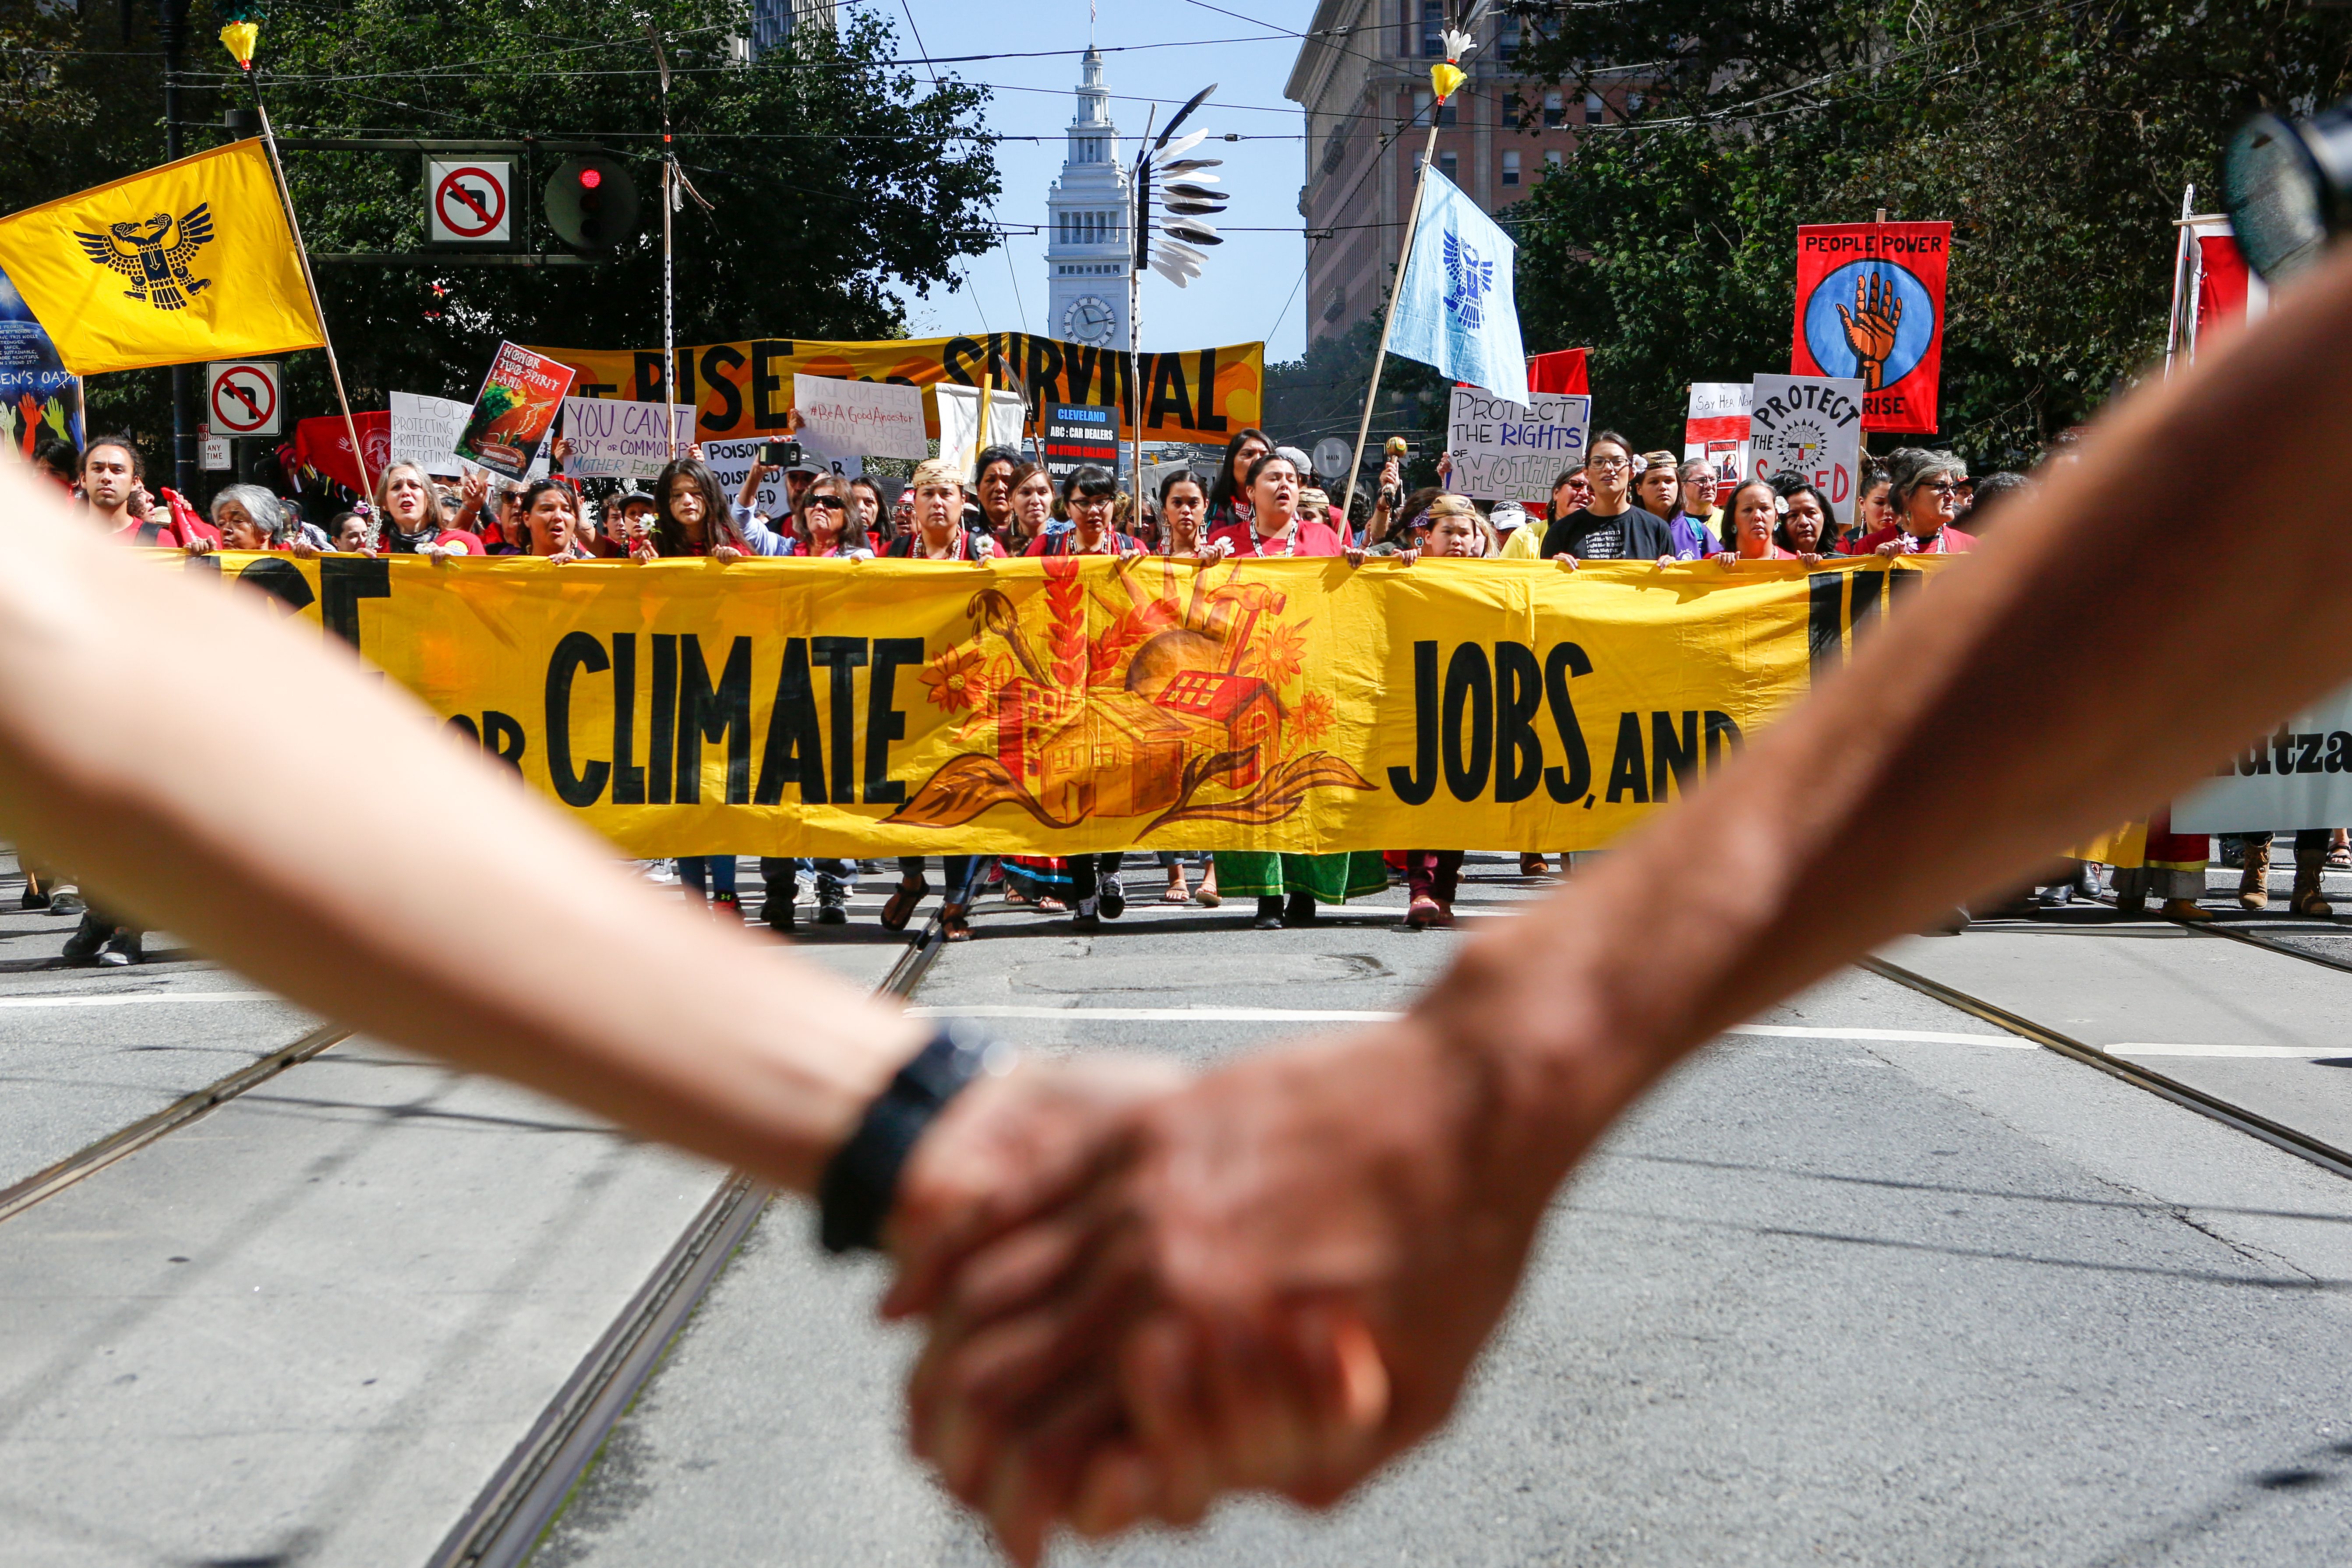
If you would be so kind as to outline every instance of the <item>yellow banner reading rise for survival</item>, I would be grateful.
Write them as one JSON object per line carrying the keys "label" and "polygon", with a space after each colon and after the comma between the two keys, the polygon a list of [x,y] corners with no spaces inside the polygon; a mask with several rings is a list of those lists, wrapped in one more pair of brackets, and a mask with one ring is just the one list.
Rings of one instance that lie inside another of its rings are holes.
{"label": "yellow banner reading rise for survival", "polygon": [[1718,768],[1743,736],[1844,660],[1854,631],[1924,581],[1940,559],[1802,564],[1591,564],[1571,574],[1543,562],[1271,560],[1212,565],[1057,559],[969,565],[878,561],[551,564],[538,561],[229,555],[194,558],[188,570],[232,577],[320,624],[629,854],[1066,853],[1139,847],[1323,850],[1431,847],[1596,848]]}

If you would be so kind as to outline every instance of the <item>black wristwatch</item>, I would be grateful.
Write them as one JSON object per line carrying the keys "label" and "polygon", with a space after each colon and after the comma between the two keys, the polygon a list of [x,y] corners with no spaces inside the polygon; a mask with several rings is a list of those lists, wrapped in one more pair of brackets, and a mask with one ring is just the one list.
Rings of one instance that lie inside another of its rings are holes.
{"label": "black wristwatch", "polygon": [[828,1163],[818,1186],[820,1243],[832,1253],[879,1248],[882,1227],[893,1205],[898,1175],[913,1145],[956,1094],[978,1075],[1008,1071],[1014,1052],[968,1019],[943,1019],[928,1045],[898,1071],[886,1089],[869,1105],[858,1127]]}

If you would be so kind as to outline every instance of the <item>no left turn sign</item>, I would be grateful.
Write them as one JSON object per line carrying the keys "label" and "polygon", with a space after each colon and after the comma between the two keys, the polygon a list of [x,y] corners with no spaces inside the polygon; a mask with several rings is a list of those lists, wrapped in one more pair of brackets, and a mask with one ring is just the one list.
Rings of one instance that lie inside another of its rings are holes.
{"label": "no left turn sign", "polygon": [[485,245],[508,242],[511,235],[509,193],[512,162],[497,159],[428,160],[426,163],[428,239],[435,244]]}
{"label": "no left turn sign", "polygon": [[282,433],[282,406],[278,364],[274,362],[215,362],[207,366],[208,405],[213,430],[224,436],[266,436]]}

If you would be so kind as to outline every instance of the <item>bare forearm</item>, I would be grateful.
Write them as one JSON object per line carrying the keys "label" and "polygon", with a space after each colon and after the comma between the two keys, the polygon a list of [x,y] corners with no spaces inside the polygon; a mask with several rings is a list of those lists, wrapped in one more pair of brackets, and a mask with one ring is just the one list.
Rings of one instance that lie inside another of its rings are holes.
{"label": "bare forearm", "polygon": [[805,1189],[881,1081],[918,1044],[920,1029],[797,960],[667,905],[616,868],[606,847],[562,820],[499,769],[449,740],[425,711],[299,623],[276,623],[256,597],[177,581],[178,574],[95,540],[12,466],[0,473],[0,804],[10,831],[151,924],[166,927],[299,1003],[379,1037],[536,1086],[649,1133]]}
{"label": "bare forearm", "polygon": [[2150,499],[2146,479],[2262,431],[2266,452],[2322,461],[2352,437],[2352,258],[2340,255],[2271,318],[2169,384],[2130,398],[1972,555],[1870,637],[1849,668],[1770,728],[1717,780],[1639,833],[1538,914],[1536,940],[1483,938],[1422,1009],[1433,1037],[1472,1042],[1547,1189],[1612,1115],[1696,1044],[1942,910],[2019,877],[2068,845],[2138,815],[2210,771],[2215,760],[2352,673],[2352,620],[2340,613],[2352,534],[2302,491],[2308,463],[2267,462],[2247,474],[2225,511]]}

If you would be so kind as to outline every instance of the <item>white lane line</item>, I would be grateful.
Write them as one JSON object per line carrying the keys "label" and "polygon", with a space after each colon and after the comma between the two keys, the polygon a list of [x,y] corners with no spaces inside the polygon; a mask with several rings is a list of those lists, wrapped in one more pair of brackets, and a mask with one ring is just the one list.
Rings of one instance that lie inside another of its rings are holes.
{"label": "white lane line", "polygon": [[[1403,1016],[1396,1011],[1252,1007],[1120,1007],[982,1005],[966,1006],[928,1005],[907,1008],[909,1016],[955,1016],[1000,1019],[1147,1022],[1379,1023]],[[2013,1035],[1868,1028],[1750,1025],[1723,1031],[1728,1036],[1846,1041],[1949,1045],[2029,1051],[2042,1048],[2033,1042]],[[2211,1058],[2309,1059],[2352,1054],[2352,1045],[2335,1047],[2178,1043],[2125,1043],[2100,1047],[2114,1054]]]}
{"label": "white lane line", "polygon": [[273,994],[257,991],[202,991],[180,993],[140,993],[119,994],[68,995],[46,995],[0,998],[0,1009],[26,1008],[95,1007],[152,1004],[278,1001]]}

